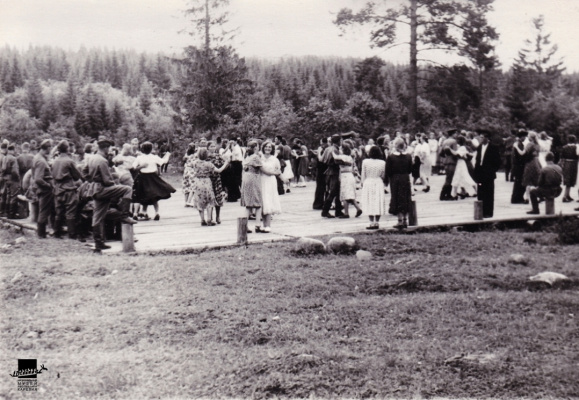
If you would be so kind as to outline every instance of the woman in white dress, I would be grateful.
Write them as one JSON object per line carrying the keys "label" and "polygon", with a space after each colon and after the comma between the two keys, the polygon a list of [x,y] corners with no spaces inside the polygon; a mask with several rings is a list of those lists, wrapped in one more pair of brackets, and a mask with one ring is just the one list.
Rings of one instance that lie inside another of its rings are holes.
{"label": "woman in white dress", "polygon": [[256,232],[267,233],[271,232],[271,225],[272,215],[281,213],[281,207],[276,176],[280,177],[284,183],[288,181],[281,175],[281,168],[279,160],[274,154],[274,144],[269,141],[265,141],[262,145],[261,149],[262,153],[262,158],[260,174],[261,184],[262,206],[263,228],[256,226]]}
{"label": "woman in white dress", "polygon": [[423,192],[430,192],[430,185],[429,178],[432,172],[431,153],[431,148],[428,142],[426,134],[419,135],[419,142],[414,151],[414,156],[419,158],[421,162],[419,172],[420,179],[423,185],[425,185]]}
{"label": "woman in white dress", "polygon": [[381,150],[376,146],[372,146],[368,153],[368,158],[362,161],[361,175],[362,185],[361,200],[362,208],[369,217],[370,224],[366,229],[374,230],[379,228],[379,223],[381,216],[387,213],[385,198],[385,190],[384,182],[386,175],[386,165]]}
{"label": "woman in white dress", "polygon": [[451,152],[458,157],[455,172],[452,181],[452,188],[451,195],[455,201],[457,198],[457,193],[459,188],[463,188],[467,192],[468,196],[475,196],[476,192],[477,184],[472,178],[469,172],[466,160],[468,156],[473,156],[468,151],[466,147],[466,140],[464,136],[458,136],[456,140],[459,147],[456,151],[450,149]]}
{"label": "woman in white dress", "polygon": [[432,167],[433,169],[434,167],[436,171],[437,164],[438,150],[438,140],[437,140],[434,132],[431,132],[429,136],[428,143],[430,150],[430,154],[431,172],[431,176],[432,174]]}

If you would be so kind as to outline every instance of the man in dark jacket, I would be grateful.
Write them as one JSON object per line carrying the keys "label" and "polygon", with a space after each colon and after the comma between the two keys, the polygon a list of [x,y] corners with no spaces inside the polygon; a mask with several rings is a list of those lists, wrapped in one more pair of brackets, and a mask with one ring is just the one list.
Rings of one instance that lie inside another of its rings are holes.
{"label": "man in dark jacket", "polygon": [[70,239],[76,239],[77,211],[79,200],[77,189],[77,182],[81,179],[81,175],[74,161],[69,154],[69,145],[67,141],[63,140],[58,144],[57,148],[59,155],[54,161],[52,165],[52,173],[54,181],[54,185],[55,207],[56,211],[54,232],[55,238],[62,238],[62,228],[66,221],[68,233]]}
{"label": "man in dark jacket", "polygon": [[562,191],[561,185],[563,176],[561,166],[554,164],[554,154],[550,152],[547,153],[545,158],[546,164],[542,169],[539,177],[538,186],[530,190],[530,197],[532,206],[532,210],[526,213],[532,215],[540,214],[539,206],[539,202],[545,199],[554,198],[558,197]]}
{"label": "man in dark jacket", "polygon": [[[323,218],[334,218],[344,215],[342,211],[342,206],[339,197],[340,195],[339,166],[334,159],[334,154],[339,154],[339,152],[341,141],[341,136],[337,134],[331,136],[331,146],[325,149],[322,158],[322,162],[326,164],[326,194],[321,215]],[[335,216],[329,213],[333,201],[335,204]]]}
{"label": "man in dark jacket", "polygon": [[49,156],[52,148],[52,142],[49,138],[41,142],[38,153],[34,156],[32,168],[32,184],[38,198],[37,234],[39,238],[46,238],[46,228],[49,220],[53,220],[54,214],[54,206],[53,179],[48,161]]}
{"label": "man in dark jacket", "polygon": [[18,165],[15,155],[15,148],[14,144],[9,144],[7,147],[7,152],[2,161],[0,166],[2,178],[4,182],[4,186],[1,200],[2,204],[2,208],[7,216],[12,219],[18,217],[18,199],[17,197],[20,193],[20,182],[21,182]]}
{"label": "man in dark jacket", "polygon": [[452,184],[457,162],[457,156],[450,152],[451,149],[456,151],[457,145],[455,136],[457,132],[457,129],[451,129],[447,131],[447,139],[444,140],[441,145],[441,151],[444,155],[444,159],[443,163],[445,171],[445,182],[441,191],[440,196],[440,201],[455,200],[451,193],[452,191]]}
{"label": "man in dark jacket", "polygon": [[97,141],[98,149],[97,154],[90,158],[83,172],[88,181],[93,183],[96,186],[92,195],[94,202],[94,209],[92,219],[93,236],[95,243],[95,251],[99,252],[110,247],[104,243],[104,220],[110,205],[111,201],[120,199],[120,210],[123,216],[122,223],[133,224],[137,223],[130,216],[129,210],[132,196],[132,188],[128,186],[116,184],[112,176],[107,158],[110,148],[113,144],[111,140],[102,137]]}
{"label": "man in dark jacket", "polygon": [[474,174],[478,187],[477,194],[478,200],[482,201],[483,215],[484,218],[492,218],[494,210],[494,182],[496,178],[496,173],[501,165],[501,159],[498,147],[490,142],[491,132],[484,129],[480,129],[476,131],[481,135],[481,143],[478,148],[475,163]]}

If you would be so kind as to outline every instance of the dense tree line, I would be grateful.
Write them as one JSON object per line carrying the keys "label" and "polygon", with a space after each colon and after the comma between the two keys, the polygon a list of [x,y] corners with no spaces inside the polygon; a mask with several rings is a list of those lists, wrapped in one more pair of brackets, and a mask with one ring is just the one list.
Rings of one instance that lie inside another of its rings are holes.
{"label": "dense tree line", "polygon": [[[376,57],[365,59],[326,57],[283,58],[277,61],[241,58],[228,45],[209,48],[189,47],[182,55],[142,54],[127,50],[87,49],[68,51],[51,47],[31,47],[23,51],[6,46],[0,50],[0,136],[19,142],[48,135],[56,138],[65,137],[78,142],[106,133],[121,141],[134,137],[153,140],[166,139],[175,144],[181,144],[202,136],[243,137],[281,135],[288,137],[302,137],[311,142],[334,133],[354,130],[364,137],[374,137],[399,130],[441,130],[451,126],[470,128],[483,124],[505,134],[517,124],[563,136],[579,129],[579,75],[565,73],[561,62],[553,59],[557,50],[543,30],[544,21],[540,17],[535,22],[537,37],[526,43],[513,67],[507,72],[470,63],[451,66],[427,65],[418,70],[417,99],[415,122],[409,125],[408,66],[395,65]],[[480,81],[484,69],[484,86]]]}

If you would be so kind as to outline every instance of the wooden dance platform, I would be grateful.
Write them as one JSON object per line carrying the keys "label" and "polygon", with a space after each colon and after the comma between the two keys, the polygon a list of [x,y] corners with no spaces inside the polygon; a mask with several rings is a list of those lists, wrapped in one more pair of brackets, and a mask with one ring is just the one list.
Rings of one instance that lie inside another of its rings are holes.
{"label": "wooden dance platform", "polygon": [[[170,199],[160,202],[160,221],[140,221],[134,227],[135,238],[139,241],[134,244],[137,252],[178,251],[190,249],[216,248],[235,245],[237,238],[237,218],[245,215],[244,210],[239,203],[226,203],[221,212],[222,224],[210,227],[201,226],[197,209],[184,207],[184,198],[180,189]],[[504,174],[499,174],[495,183],[495,202],[494,217],[483,221],[474,221],[474,197],[456,201],[439,201],[440,190],[444,181],[444,176],[435,176],[431,178],[431,191],[427,193],[422,192],[423,186],[416,186],[417,190],[413,198],[416,202],[418,227],[448,226],[505,221],[524,220],[535,220],[545,215],[545,203],[540,204],[541,216],[527,215],[532,206],[521,204],[509,204],[513,184],[505,181]],[[326,219],[321,217],[321,211],[312,210],[315,186],[315,182],[308,182],[307,188],[291,188],[291,193],[281,196],[283,214],[273,216],[272,233],[252,233],[247,236],[249,244],[295,239],[295,238],[361,232],[372,232],[365,229],[369,222],[365,214],[358,218],[342,219]],[[555,215],[579,215],[574,209],[579,207],[578,202],[562,203],[562,195],[555,200]],[[380,220],[380,229],[392,229],[397,220],[395,216],[387,215]],[[106,242],[113,247],[105,253],[122,252],[122,244],[118,242]],[[29,228],[35,228],[28,220],[15,221]],[[249,221],[249,227],[253,229],[255,221]],[[350,214],[355,216],[355,210],[351,206]],[[148,213],[153,217],[153,210],[151,206]]]}

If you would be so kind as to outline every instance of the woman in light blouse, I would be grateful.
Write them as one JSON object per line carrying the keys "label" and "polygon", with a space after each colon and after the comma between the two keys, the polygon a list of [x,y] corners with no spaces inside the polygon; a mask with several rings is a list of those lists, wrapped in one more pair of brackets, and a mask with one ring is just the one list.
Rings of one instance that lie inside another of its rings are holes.
{"label": "woman in light blouse", "polygon": [[133,202],[143,205],[143,214],[138,215],[146,220],[150,220],[147,214],[147,206],[153,205],[155,212],[154,221],[160,220],[158,201],[164,199],[170,198],[172,193],[176,191],[172,186],[159,177],[158,171],[158,167],[168,162],[170,155],[167,151],[163,159],[152,153],[153,145],[149,142],[144,142],[141,148],[142,154],[138,156],[133,163],[133,168],[139,172],[135,179],[133,189]]}

